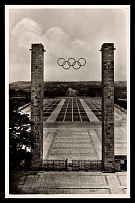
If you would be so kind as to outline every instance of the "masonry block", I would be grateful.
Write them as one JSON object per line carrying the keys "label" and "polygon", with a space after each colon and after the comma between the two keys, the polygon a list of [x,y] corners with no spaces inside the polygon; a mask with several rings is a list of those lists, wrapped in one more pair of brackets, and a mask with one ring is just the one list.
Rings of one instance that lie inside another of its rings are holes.
{"label": "masonry block", "polygon": [[30,51],[31,49],[31,122],[32,120],[31,131],[32,133],[35,137],[36,141],[34,149],[32,149],[32,156],[33,154],[32,160],[30,166],[31,169],[37,170],[41,168],[42,167],[43,151],[43,99],[44,93],[43,86],[43,82],[44,62],[44,48],[42,44],[32,44]]}
{"label": "masonry block", "polygon": [[114,44],[112,43],[104,43],[102,46],[101,50],[102,52],[102,151],[103,171],[105,172],[113,172],[115,171],[114,162]]}

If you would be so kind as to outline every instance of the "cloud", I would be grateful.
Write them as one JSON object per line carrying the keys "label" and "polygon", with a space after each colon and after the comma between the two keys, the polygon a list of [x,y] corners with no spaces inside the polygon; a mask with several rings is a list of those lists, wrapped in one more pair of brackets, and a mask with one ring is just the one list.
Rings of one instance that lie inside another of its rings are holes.
{"label": "cloud", "polygon": [[69,50],[70,43],[70,39],[68,35],[62,28],[57,27],[53,27],[48,30],[47,31],[44,35],[42,39],[45,38],[44,42],[48,53],[59,56],[66,56],[66,55]]}
{"label": "cloud", "polygon": [[63,44],[66,40],[66,42],[69,41],[69,37],[62,28],[57,27],[53,27],[49,29],[45,34],[47,37],[49,39],[55,42],[63,42]]}
{"label": "cloud", "polygon": [[[20,21],[13,29],[11,34],[10,45],[10,74],[13,81],[14,73],[15,71],[16,75],[14,76],[20,80],[23,78],[20,75],[20,71],[24,72],[26,77],[27,73],[26,75],[27,70],[25,69],[24,71],[24,65],[25,63],[26,67],[30,67],[30,54],[29,50],[31,46],[32,43],[41,43],[43,44],[46,51],[45,60],[45,65],[46,67],[45,74],[48,74],[49,79],[52,73],[53,77],[54,81],[56,76],[58,75],[53,74],[55,72],[59,72],[61,67],[57,66],[57,61],[58,57],[63,57],[67,60],[70,57],[74,57],[77,61],[80,57],[84,57],[90,54],[91,48],[90,44],[83,40],[77,39],[76,39],[72,41],[70,37],[62,28],[58,27],[53,27],[49,29],[44,33],[42,33],[43,28],[41,28],[39,24],[38,24],[34,21],[28,18],[25,18]],[[71,80],[76,77],[77,79],[77,75],[73,77],[73,74],[69,71],[71,75],[69,77]],[[65,80],[65,71],[60,79]],[[30,78],[30,70],[28,70],[28,74],[27,78]],[[80,79],[81,75],[82,74],[78,73],[79,77]],[[86,65],[88,66],[88,60]],[[96,67],[92,65],[91,65],[91,67]],[[88,67],[83,67],[84,68],[83,70]],[[14,66],[16,68],[13,68],[13,64]],[[14,69],[16,69],[17,67],[18,71]],[[47,75],[46,78],[47,80]]]}
{"label": "cloud", "polygon": [[30,48],[30,44],[35,43],[40,43],[42,41],[41,36],[41,29],[39,25],[34,21],[28,18],[24,18],[26,19],[22,19],[13,29],[11,35],[12,33],[12,36],[16,42],[19,47],[21,47]]}
{"label": "cloud", "polygon": [[18,37],[22,35],[22,32],[26,32],[28,31],[34,33],[38,35],[41,33],[41,29],[39,25],[34,21],[28,18],[25,18],[23,19],[14,27],[12,31],[12,35],[15,37],[18,36]]}
{"label": "cloud", "polygon": [[85,49],[83,50],[89,51],[90,50],[90,46],[87,42],[77,39],[75,41],[71,42],[71,46],[76,47],[76,49],[80,50],[80,48]]}
{"label": "cloud", "polygon": [[68,34],[61,28],[57,27],[53,27],[49,29],[43,34],[42,35],[42,30],[40,26],[34,21],[28,18],[24,18],[26,19],[22,19],[13,29],[11,34],[12,40],[11,38],[12,41],[15,40],[17,45],[17,46],[29,49],[31,44],[34,43],[43,43],[48,52],[51,53],[60,55],[61,54],[65,55],[69,53],[73,54],[73,52],[87,52],[90,50],[90,46],[87,42],[77,39],[76,39],[73,41],[72,42]]}

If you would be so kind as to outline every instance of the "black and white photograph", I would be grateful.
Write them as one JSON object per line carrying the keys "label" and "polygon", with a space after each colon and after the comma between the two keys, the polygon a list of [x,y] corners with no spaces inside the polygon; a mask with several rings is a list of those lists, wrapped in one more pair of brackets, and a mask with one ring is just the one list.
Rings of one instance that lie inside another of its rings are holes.
{"label": "black and white photograph", "polygon": [[5,5],[5,96],[6,100],[5,113],[5,198],[23,198],[27,197],[38,198],[130,198],[130,100],[130,5]]}

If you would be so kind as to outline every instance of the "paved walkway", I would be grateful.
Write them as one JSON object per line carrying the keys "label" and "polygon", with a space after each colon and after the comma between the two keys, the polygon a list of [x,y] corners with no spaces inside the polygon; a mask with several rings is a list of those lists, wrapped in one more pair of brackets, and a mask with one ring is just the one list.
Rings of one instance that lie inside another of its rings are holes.
{"label": "paved walkway", "polygon": [[[69,163],[70,162],[75,159],[86,160],[101,160],[102,144],[102,140],[101,125],[100,127],[96,127],[96,126],[91,128],[87,126],[86,128],[82,126],[81,128],[73,127],[69,128],[70,124],[67,128],[44,128],[43,145],[43,155],[44,159],[48,159],[49,160],[53,159],[57,160],[62,159],[62,160],[68,158]],[[115,136],[114,149],[115,155],[127,155],[127,141],[126,126],[118,126],[120,127],[115,127],[114,132]]]}
{"label": "paved walkway", "polygon": [[127,193],[129,196],[129,192],[127,192],[127,173],[125,172],[110,173],[94,172],[48,172],[42,171],[36,172],[32,171],[30,172],[26,171],[28,172],[24,172],[17,178],[17,182],[16,191],[19,194],[47,194],[53,194],[53,197],[59,197],[58,194],[77,194],[83,195],[83,194],[87,195],[84,197],[92,197],[92,195],[96,195],[96,197],[103,195],[106,197],[108,196],[110,197],[114,195],[114,194],[119,196],[126,197]]}
{"label": "paved walkway", "polygon": [[64,128],[59,128],[53,129],[55,128],[50,128],[48,129],[44,129],[43,152],[43,157],[48,160],[62,160],[68,158],[68,161],[71,162],[75,159],[84,160],[101,160],[101,147],[99,148],[97,145],[97,139],[101,146],[98,136],[94,135],[94,131],[90,131],[90,129],[82,128],[81,129],[75,128],[68,128],[70,129]]}

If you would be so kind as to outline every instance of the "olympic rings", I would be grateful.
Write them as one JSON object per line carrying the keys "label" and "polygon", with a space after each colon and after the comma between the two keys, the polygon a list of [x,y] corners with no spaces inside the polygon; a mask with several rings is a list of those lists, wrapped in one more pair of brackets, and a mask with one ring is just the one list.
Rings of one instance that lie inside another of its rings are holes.
{"label": "olympic rings", "polygon": [[[58,65],[63,67],[63,68],[67,70],[68,69],[72,66],[75,70],[79,69],[80,67],[85,65],[86,64],[86,60],[83,58],[78,59],[78,61],[77,61],[73,58],[69,58],[67,61],[63,58],[59,58],[57,61],[57,63]],[[84,63],[81,62],[82,60],[83,62]]]}

